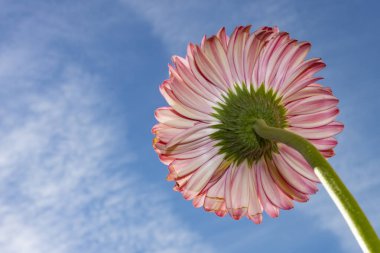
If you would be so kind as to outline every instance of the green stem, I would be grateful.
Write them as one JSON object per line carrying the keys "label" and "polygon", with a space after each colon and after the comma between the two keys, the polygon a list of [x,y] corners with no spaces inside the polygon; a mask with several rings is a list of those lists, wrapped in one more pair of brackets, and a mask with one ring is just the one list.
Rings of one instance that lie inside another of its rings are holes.
{"label": "green stem", "polygon": [[371,225],[367,218],[355,199],[327,161],[316,148],[312,144],[302,137],[289,131],[282,129],[270,127],[262,119],[258,119],[255,123],[253,127],[257,134],[263,138],[278,142],[283,143],[297,150],[314,169],[316,174],[322,183],[342,214],[349,226],[360,246],[364,252],[380,252],[380,241],[374,229]]}

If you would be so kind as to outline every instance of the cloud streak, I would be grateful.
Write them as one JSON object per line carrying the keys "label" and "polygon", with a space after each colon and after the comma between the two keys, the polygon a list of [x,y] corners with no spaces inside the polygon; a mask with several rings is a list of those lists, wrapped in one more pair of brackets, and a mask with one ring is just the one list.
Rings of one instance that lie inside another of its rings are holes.
{"label": "cloud streak", "polygon": [[[151,252],[164,253],[204,251],[212,253],[212,248],[204,242],[197,234],[190,230],[168,205],[168,201],[155,186],[140,187],[149,184],[132,171],[130,162],[135,155],[127,150],[125,128],[114,116],[107,114],[112,108],[106,94],[101,91],[104,84],[101,77],[91,73],[86,67],[68,60],[65,56],[65,52],[51,46],[56,39],[66,40],[50,30],[49,24],[58,20],[44,17],[47,27],[41,26],[40,19],[31,13],[27,20],[17,21],[17,27],[8,38],[0,43],[0,83],[2,87],[0,94],[0,131],[2,136],[0,142],[0,247],[3,253],[20,253],[129,252]],[[39,27],[35,31],[37,37],[42,38],[37,44],[33,38],[27,39],[31,32],[24,27]],[[58,21],[65,23],[61,16]]]}

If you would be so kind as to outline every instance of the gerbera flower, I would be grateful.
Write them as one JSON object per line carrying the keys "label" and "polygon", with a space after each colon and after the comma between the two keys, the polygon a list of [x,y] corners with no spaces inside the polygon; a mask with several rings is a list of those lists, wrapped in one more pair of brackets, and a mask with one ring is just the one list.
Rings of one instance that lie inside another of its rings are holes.
{"label": "gerbera flower", "polygon": [[279,31],[276,27],[263,27],[252,33],[248,27],[237,27],[228,38],[223,27],[216,35],[209,38],[204,37],[200,45],[189,44],[186,59],[175,55],[172,59],[174,65],[169,65],[169,79],[164,81],[160,87],[160,91],[170,106],[157,109],[155,115],[159,123],[151,129],[156,136],[152,144],[161,161],[169,167],[168,180],[175,181],[174,190],[181,192],[185,199],[192,199],[195,207],[203,206],[205,210],[223,216],[229,213],[235,220],[245,216],[257,223],[261,223],[263,209],[272,217],[278,217],[280,209],[289,209],[293,207],[293,200],[304,202],[317,191],[318,179],[313,170],[300,154],[288,146],[261,138],[254,132],[253,125],[256,119],[261,118],[270,126],[289,130],[307,139],[327,158],[334,155],[333,148],[338,144],[334,136],[343,129],[343,125],[336,121],[338,99],[334,97],[330,89],[317,83],[321,78],[313,75],[326,66],[320,58],[304,59],[312,46],[307,42],[299,42],[289,37],[288,33]]}

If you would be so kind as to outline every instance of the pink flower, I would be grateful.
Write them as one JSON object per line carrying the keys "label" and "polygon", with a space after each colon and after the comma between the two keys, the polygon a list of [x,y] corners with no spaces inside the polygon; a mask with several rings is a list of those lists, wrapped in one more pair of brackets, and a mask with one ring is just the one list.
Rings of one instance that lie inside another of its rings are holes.
{"label": "pink flower", "polygon": [[175,55],[172,59],[174,65],[169,65],[170,78],[164,81],[160,87],[161,92],[170,106],[157,109],[155,115],[159,123],[151,129],[156,136],[152,144],[161,161],[169,167],[168,180],[175,181],[174,190],[181,192],[185,199],[192,199],[195,207],[203,206],[205,210],[223,216],[229,213],[235,220],[245,216],[257,223],[261,223],[263,209],[272,217],[278,217],[280,209],[292,209],[293,201],[306,202],[317,190],[318,179],[313,170],[299,153],[285,145],[262,139],[254,131],[252,126],[256,118],[263,118],[269,126],[280,127],[294,132],[309,140],[326,158],[334,155],[333,148],[338,144],[334,136],[343,130],[343,125],[336,121],[338,99],[334,97],[330,89],[317,83],[321,78],[313,76],[326,65],[318,58],[304,60],[311,47],[309,42],[298,42],[276,28],[264,27],[250,34],[250,26],[238,27],[228,38],[223,27],[216,36],[208,38],[204,37],[200,45],[189,44],[186,59]]}

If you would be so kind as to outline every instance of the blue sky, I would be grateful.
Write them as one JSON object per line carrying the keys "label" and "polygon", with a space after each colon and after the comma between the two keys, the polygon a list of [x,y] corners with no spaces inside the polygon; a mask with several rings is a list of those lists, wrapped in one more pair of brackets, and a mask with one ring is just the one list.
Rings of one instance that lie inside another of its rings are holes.
{"label": "blue sky", "polygon": [[296,39],[311,41],[313,45],[310,57],[322,57],[328,66],[321,74],[325,77],[323,84],[331,87],[340,101],[340,121],[344,122],[346,128],[338,138],[337,155],[330,161],[356,197],[379,233],[380,229],[380,191],[379,154],[380,131],[378,125],[380,103],[379,95],[380,18],[378,14],[379,4],[375,1],[272,1],[175,1],[171,0],[155,1],[122,0],[118,1],[22,1],[2,0],[0,11],[0,209],[0,252],[5,253],[31,253],[124,252],[133,253],[242,252],[359,252],[359,247],[323,187],[307,204],[298,204],[292,211],[282,211],[277,220],[265,216],[262,225],[255,225],[247,219],[235,221],[228,217],[222,218],[195,208],[179,194],[172,191],[172,183],[165,180],[167,169],[159,161],[151,146],[152,137],[150,130],[155,122],[153,114],[155,108],[166,105],[158,90],[158,86],[168,75],[167,65],[172,54],[184,55],[187,42],[199,42],[204,34],[212,35],[224,25],[229,34],[235,26],[250,24],[255,28],[265,25],[276,25]]}

